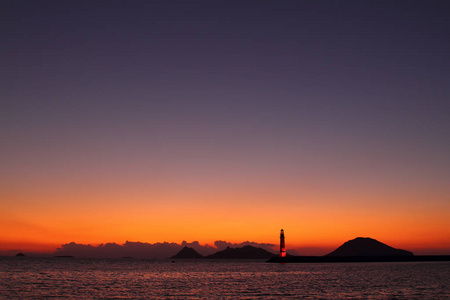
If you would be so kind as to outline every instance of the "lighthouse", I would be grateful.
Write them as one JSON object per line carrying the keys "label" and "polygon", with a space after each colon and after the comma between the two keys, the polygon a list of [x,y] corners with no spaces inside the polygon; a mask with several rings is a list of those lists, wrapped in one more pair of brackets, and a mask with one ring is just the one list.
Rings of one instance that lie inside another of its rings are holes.
{"label": "lighthouse", "polygon": [[286,255],[285,242],[284,231],[285,230],[281,229],[280,238],[280,252],[279,257],[285,257]]}

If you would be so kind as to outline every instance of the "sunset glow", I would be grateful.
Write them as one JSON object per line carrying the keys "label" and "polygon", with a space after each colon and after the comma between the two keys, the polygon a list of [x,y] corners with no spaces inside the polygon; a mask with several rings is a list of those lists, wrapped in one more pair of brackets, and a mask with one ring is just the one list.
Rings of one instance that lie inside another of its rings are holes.
{"label": "sunset glow", "polygon": [[[306,255],[323,255],[354,237],[370,237],[397,248],[406,249],[418,254],[450,254],[450,99],[448,31],[438,10],[384,8],[373,10],[342,3],[339,14],[311,2],[287,2],[275,9],[266,3],[256,8],[242,4],[237,8],[225,3],[207,4],[202,9],[186,4],[169,5],[162,1],[139,2],[108,9],[82,1],[69,8],[66,2],[47,4],[9,5],[1,56],[5,58],[3,83],[0,93],[1,114],[0,187],[0,256],[19,251],[51,254],[60,246],[71,242],[94,245],[132,241],[145,243],[195,241],[212,246],[216,240],[238,243],[245,241],[274,244],[276,254],[281,227],[285,230],[287,249]],[[390,12],[381,18],[372,11]]]}

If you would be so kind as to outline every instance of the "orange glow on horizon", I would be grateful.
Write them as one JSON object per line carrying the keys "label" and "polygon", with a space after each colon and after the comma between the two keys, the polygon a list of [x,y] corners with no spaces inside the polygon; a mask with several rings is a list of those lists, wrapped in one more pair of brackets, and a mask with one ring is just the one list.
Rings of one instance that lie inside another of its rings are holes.
{"label": "orange glow on horizon", "polygon": [[[124,189],[103,191],[99,189],[68,191],[64,186],[54,190],[37,187],[28,191],[24,190],[2,191],[0,196],[7,201],[0,215],[0,228],[4,228],[0,236],[1,250],[16,249],[47,251],[69,242],[95,245],[111,242],[122,244],[127,240],[151,243],[193,241],[211,245],[218,239],[234,243],[249,241],[279,245],[278,235],[280,227],[286,229],[286,249],[315,248],[334,249],[346,241],[360,236],[371,237],[394,247],[406,249],[450,249],[450,229],[448,215],[450,204],[444,201],[428,201],[426,206],[420,201],[394,193],[386,195],[386,200],[381,201],[375,196],[365,196],[365,202],[359,202],[361,194],[355,193],[307,190],[302,193],[278,187],[257,189],[253,186],[232,189],[224,188],[189,188],[177,190],[161,189],[135,191]],[[273,199],[284,199],[282,205],[274,203]],[[441,198],[438,193],[435,198]]]}

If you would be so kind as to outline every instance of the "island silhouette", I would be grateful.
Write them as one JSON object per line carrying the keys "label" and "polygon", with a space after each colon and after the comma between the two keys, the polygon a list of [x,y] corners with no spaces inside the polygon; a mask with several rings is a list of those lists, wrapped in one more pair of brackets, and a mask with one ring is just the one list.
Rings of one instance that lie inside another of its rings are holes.
{"label": "island silhouette", "polygon": [[[180,244],[164,242],[155,244],[128,241],[122,245],[114,243],[100,244],[95,246],[91,245],[79,244],[73,242],[63,245],[52,254],[48,254],[46,257],[102,258],[108,258],[161,259],[264,259],[270,262],[340,262],[393,261],[450,261],[450,255],[414,255],[411,251],[395,248],[369,237],[359,237],[344,243],[333,251],[323,256],[314,256],[302,255],[294,250],[287,250],[286,256],[273,252],[278,246],[274,244],[253,242],[231,243],[219,240],[214,242],[213,246],[207,244],[201,245],[197,240],[190,243],[184,241]],[[282,241],[284,235],[280,234],[280,254],[284,249]],[[16,251],[17,256],[25,255]],[[31,253],[30,257],[40,256]]]}
{"label": "island silhouette", "polygon": [[[198,241],[188,242],[184,241],[180,244],[171,242],[155,243],[132,242],[128,241],[122,245],[114,243],[99,244],[95,246],[93,245],[78,244],[74,242],[63,245],[54,252],[52,256],[72,256],[78,258],[116,258],[131,257],[137,259],[165,259],[170,258],[176,255],[180,252],[180,258],[195,258],[206,257],[219,251],[226,250],[227,247],[234,248],[241,248],[247,246],[252,246],[256,248],[261,248],[269,252],[273,255],[276,244],[260,243],[247,241],[239,243],[232,243],[220,240],[216,240],[212,245],[201,245]],[[192,248],[195,252],[184,248]],[[259,254],[255,254],[257,258]]]}
{"label": "island silhouette", "polygon": [[411,256],[414,254],[408,250],[397,249],[387,245],[374,239],[366,237],[367,238],[359,237],[352,240],[349,240],[332,252],[326,255],[327,256],[386,256],[401,256],[406,255]]}
{"label": "island silhouette", "polygon": [[204,258],[204,256],[200,254],[192,248],[185,246],[175,255],[170,258],[173,259],[199,259]]}
{"label": "island silhouette", "polygon": [[304,262],[311,260],[318,262],[323,261],[340,261],[353,260],[357,261],[370,259],[371,260],[384,259],[388,258],[393,259],[398,259],[398,257],[407,256],[409,257],[414,256],[412,252],[401,249],[397,249],[371,238],[359,237],[346,242],[330,253],[324,256],[314,257],[316,256],[294,256],[289,254],[285,257],[278,257],[273,253],[259,247],[247,246],[236,248],[227,247],[227,248],[210,255],[204,256],[200,254],[192,248],[186,246],[175,255],[169,258],[174,259],[199,259],[203,258],[210,259],[270,259],[270,261],[291,261],[300,260]]}
{"label": "island silhouette", "polygon": [[211,259],[268,259],[274,256],[275,254],[264,249],[247,245],[247,246],[236,248],[227,247],[227,248],[223,250],[207,256],[203,256],[194,250],[193,248],[185,247],[179,252],[175,255],[170,258],[173,259],[196,259],[200,258]]}
{"label": "island silhouette", "polygon": [[267,262],[295,262],[301,263],[340,262],[395,262],[418,261],[450,261],[450,255],[415,256],[412,252],[401,249],[397,249],[371,238],[358,237],[352,240],[347,241],[329,254],[322,256],[289,256],[284,257],[280,255],[272,257]]}

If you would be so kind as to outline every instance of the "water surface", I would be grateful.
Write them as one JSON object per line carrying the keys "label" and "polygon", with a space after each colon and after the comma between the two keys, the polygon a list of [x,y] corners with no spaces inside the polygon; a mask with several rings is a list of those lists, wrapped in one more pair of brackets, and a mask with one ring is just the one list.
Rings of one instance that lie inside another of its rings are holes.
{"label": "water surface", "polygon": [[368,263],[274,264],[261,261],[237,261],[233,260],[195,261],[152,261],[128,259],[111,260],[62,258],[41,259],[12,257],[0,259],[0,294],[2,299],[37,298],[112,298],[116,299],[169,298],[179,299],[184,298],[198,299],[213,298],[256,298],[267,299],[288,298],[333,299],[341,298],[364,299],[450,299],[450,288],[448,283],[450,276],[450,262]]}

